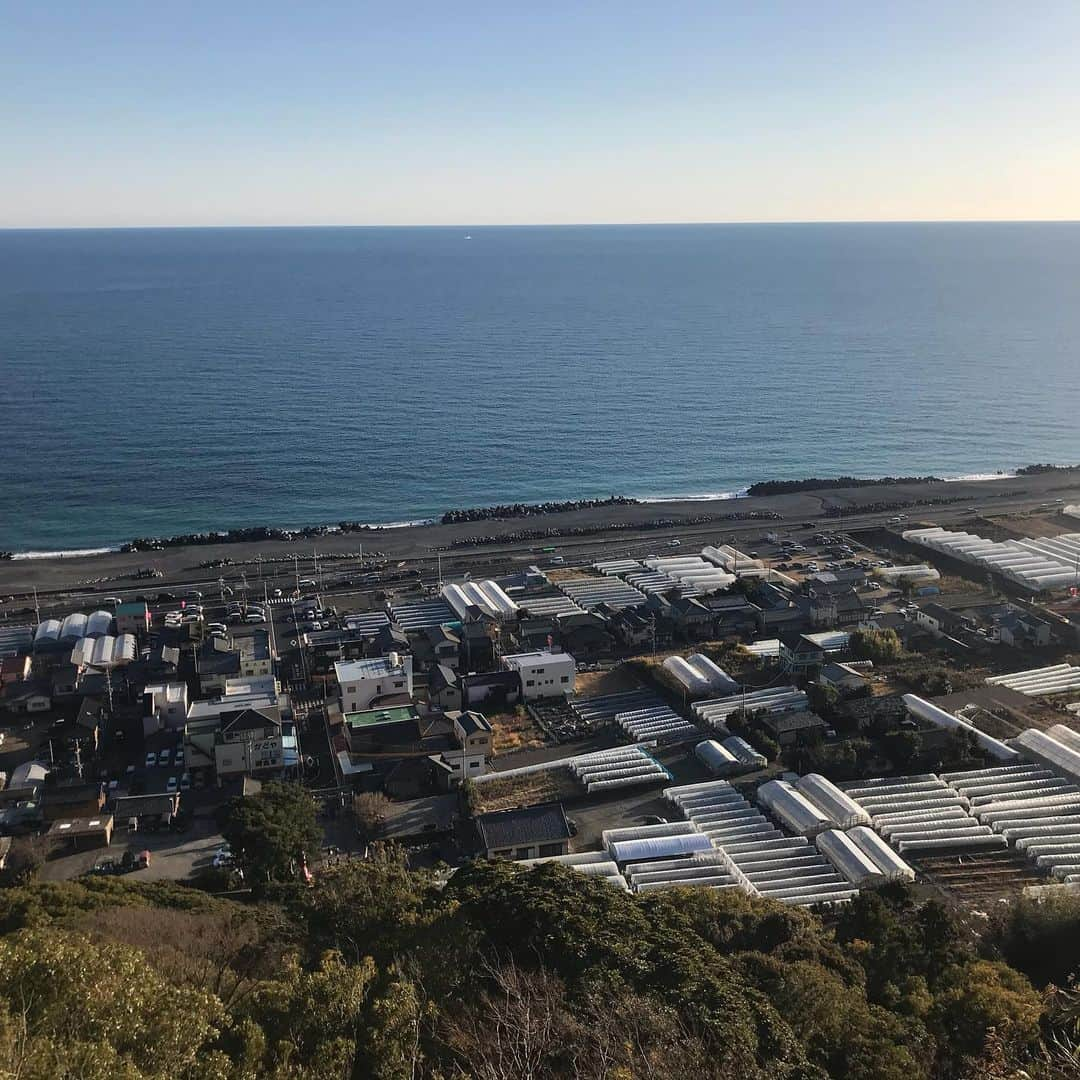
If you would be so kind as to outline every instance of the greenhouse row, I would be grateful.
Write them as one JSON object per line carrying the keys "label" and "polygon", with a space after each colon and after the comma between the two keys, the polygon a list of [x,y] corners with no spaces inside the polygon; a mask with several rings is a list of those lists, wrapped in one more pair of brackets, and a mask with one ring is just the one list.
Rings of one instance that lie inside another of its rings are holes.
{"label": "greenhouse row", "polygon": [[812,904],[848,901],[857,892],[805,838],[786,836],[725,780],[668,788],[664,794],[712,843],[726,858],[729,869],[745,891],[791,904],[805,906]]}
{"label": "greenhouse row", "polygon": [[915,565],[879,567],[873,571],[873,576],[889,584],[928,582],[940,580],[940,572],[924,563]]}
{"label": "greenhouse row", "polygon": [[124,634],[117,637],[109,636],[97,638],[85,637],[78,641],[71,653],[71,663],[79,668],[92,667],[105,669],[125,665],[133,662],[137,658],[136,639],[132,634]]}
{"label": "greenhouse row", "polygon": [[910,776],[868,779],[840,785],[844,792],[871,816],[875,830],[900,854],[949,850],[972,850],[999,849],[1006,846],[1006,840],[968,813],[968,800],[935,774],[927,773]]}
{"label": "greenhouse row", "polygon": [[85,638],[100,638],[110,634],[113,624],[113,616],[111,612],[103,610],[97,610],[88,615],[78,612],[70,614],[63,620],[47,619],[40,622],[35,629],[33,642],[35,648],[62,645],[66,646],[73,645]]}
{"label": "greenhouse row", "polygon": [[666,593],[678,587],[682,596],[701,596],[701,590],[696,586],[688,582],[682,582],[666,573],[645,568],[641,562],[629,559],[595,562],[594,569],[606,576],[618,577],[647,596],[660,593]]}
{"label": "greenhouse row", "polygon": [[1080,561],[1080,534],[1067,534],[1055,537],[1010,540],[996,542],[962,531],[953,531],[935,527],[907,530],[902,534],[904,539],[999,574],[1035,592],[1077,584]]}
{"label": "greenhouse row", "polygon": [[731,714],[741,710],[748,712],[762,710],[772,713],[807,711],[809,707],[809,699],[807,694],[793,686],[780,686],[747,693],[739,693],[697,702],[691,706],[698,719],[715,728],[723,729],[726,720]]}
{"label": "greenhouse row", "polygon": [[765,569],[765,565],[761,560],[753,558],[729,545],[723,544],[715,546],[708,546],[702,549],[701,555],[705,559],[729,573],[739,576],[750,571],[761,571]]}
{"label": "greenhouse row", "polygon": [[664,668],[689,694],[701,694],[714,693],[728,696],[738,691],[738,683],[708,657],[699,652],[686,658],[679,656],[669,656],[663,663]]}
{"label": "greenhouse row", "polygon": [[625,747],[577,757],[568,762],[570,772],[589,794],[645,784],[660,783],[670,779],[670,774],[656,759],[639,747]]}
{"label": "greenhouse row", "polygon": [[590,610],[602,604],[617,610],[638,606],[644,603],[646,598],[640,591],[615,578],[591,578],[587,577],[555,582],[556,587],[583,609]]}
{"label": "greenhouse row", "polygon": [[736,737],[731,737],[721,742],[710,739],[697,744],[694,749],[695,758],[709,770],[712,775],[720,777],[739,774],[765,767],[767,763],[766,759],[743,740]]}
{"label": "greenhouse row", "polygon": [[643,560],[644,566],[652,571],[664,573],[680,582],[698,586],[702,591],[709,592],[729,588],[736,580],[734,576],[699,556],[673,556],[669,557],[653,557]]}
{"label": "greenhouse row", "polygon": [[1017,672],[1008,675],[989,677],[985,680],[987,684],[1003,686],[1029,696],[1042,696],[1076,691],[1080,690],[1080,668],[1067,664],[1059,664],[1046,667]]}
{"label": "greenhouse row", "polygon": [[617,713],[614,718],[617,725],[631,738],[641,741],[651,740],[668,741],[680,739],[695,738],[700,735],[699,729],[685,720],[666,705],[661,704],[651,707],[646,707]]}
{"label": "greenhouse row", "polygon": [[462,584],[446,584],[442,590],[442,596],[462,621],[471,621],[476,610],[487,616],[497,619],[516,619],[518,612],[518,606],[494,580],[468,581]]}
{"label": "greenhouse row", "polygon": [[584,610],[576,604],[566,595],[560,593],[543,596],[531,596],[523,599],[520,607],[525,610],[531,615],[539,617],[546,617],[570,614],[583,614]]}
{"label": "greenhouse row", "polygon": [[569,704],[579,721],[593,727],[601,727],[614,722],[617,714],[651,708],[664,707],[664,702],[655,692],[645,689],[640,689],[582,698],[568,698]]}
{"label": "greenhouse row", "polygon": [[1012,740],[1012,744],[1026,758],[1051,770],[1075,783],[1080,783],[1080,748],[1077,744],[1077,735],[1072,729],[1061,725],[1055,725],[1046,732],[1027,728]]}
{"label": "greenhouse row", "polygon": [[582,853],[545,857],[521,861],[520,866],[529,869],[551,863],[564,866],[590,877],[596,877],[623,890],[628,891],[626,880],[620,872],[617,864],[610,859],[606,852],[586,852]]}
{"label": "greenhouse row", "polygon": [[440,599],[397,602],[393,603],[391,610],[393,621],[400,629],[407,633],[432,628],[459,621],[459,617],[444,600]]}
{"label": "greenhouse row", "polygon": [[[955,791],[969,799],[971,813],[1053,877],[1067,882],[1080,881],[1080,786],[1069,782],[1054,771],[1035,764],[946,774],[943,778]],[[1080,746],[1080,734],[1057,724],[1047,732],[1048,736],[1072,740]]]}
{"label": "greenhouse row", "polygon": [[849,830],[829,829],[819,834],[815,841],[817,848],[849,883],[858,888],[871,887],[899,880],[913,881],[915,877],[915,871],[898,855],[867,825],[858,825]]}

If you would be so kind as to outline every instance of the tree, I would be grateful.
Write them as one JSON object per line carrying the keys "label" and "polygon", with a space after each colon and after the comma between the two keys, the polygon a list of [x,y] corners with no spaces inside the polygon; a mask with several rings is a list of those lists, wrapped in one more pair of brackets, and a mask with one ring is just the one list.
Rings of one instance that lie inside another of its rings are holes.
{"label": "tree", "polygon": [[373,792],[355,796],[353,802],[353,809],[358,832],[365,840],[370,841],[375,839],[380,833],[384,825],[389,805],[389,801],[383,793]]}
{"label": "tree", "polygon": [[858,659],[870,660],[876,662],[885,662],[899,660],[904,656],[904,649],[899,637],[893,629],[881,630],[857,629],[851,633],[850,646],[853,656]]}
{"label": "tree", "polygon": [[225,807],[221,826],[223,834],[251,881],[286,880],[295,876],[301,857],[314,854],[322,844],[323,832],[317,822],[315,805],[311,795],[302,787],[294,783],[267,782],[255,796],[233,798]]}

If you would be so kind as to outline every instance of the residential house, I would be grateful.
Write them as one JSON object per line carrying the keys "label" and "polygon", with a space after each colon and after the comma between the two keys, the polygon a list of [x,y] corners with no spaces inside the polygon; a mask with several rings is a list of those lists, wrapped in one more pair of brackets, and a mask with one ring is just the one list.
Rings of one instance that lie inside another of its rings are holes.
{"label": "residential house", "polygon": [[613,614],[609,621],[609,628],[620,645],[627,649],[641,649],[652,645],[654,631],[654,618],[643,608],[627,608]]}
{"label": "residential house", "polygon": [[462,691],[459,681],[459,675],[451,668],[444,665],[436,665],[428,674],[428,701],[446,711],[459,710],[462,704]]}
{"label": "residential house", "polygon": [[100,748],[101,738],[106,726],[106,714],[101,697],[87,696],[81,701],[78,713],[75,718],[76,737],[88,741],[95,752]]}
{"label": "residential house", "polygon": [[458,683],[461,690],[460,707],[466,709],[479,709],[488,714],[505,711],[519,703],[522,698],[522,682],[520,674],[515,670],[503,670],[487,672],[472,672],[459,676]]}
{"label": "residential house", "polygon": [[214,734],[214,767],[219,783],[242,775],[263,778],[286,775],[299,764],[296,739],[291,725],[257,709],[248,708],[235,713],[222,716],[220,726]]}
{"label": "residential house", "polygon": [[164,729],[180,729],[186,724],[189,706],[188,685],[183,682],[164,682],[145,686],[143,692],[144,735]]}
{"label": "residential house", "polygon": [[29,679],[32,669],[32,658],[28,655],[21,656],[7,656],[0,659],[0,688],[5,688],[11,685],[21,684]]}
{"label": "residential house", "polygon": [[821,686],[834,691],[842,697],[865,690],[869,685],[869,680],[864,673],[844,663],[832,662],[823,665],[818,673],[817,681]]}
{"label": "residential house", "polygon": [[71,818],[54,820],[48,832],[49,839],[61,842],[72,851],[79,851],[110,846],[113,829],[114,816],[109,814],[101,814],[91,818]]}
{"label": "residential house", "polygon": [[487,625],[482,622],[471,622],[462,624],[460,631],[462,658],[461,668],[468,671],[489,671],[496,667],[494,642],[488,631]]}
{"label": "residential house", "polygon": [[129,823],[134,819],[138,828],[143,828],[149,825],[169,825],[179,811],[180,797],[179,792],[167,793],[119,796],[113,799],[112,807],[114,818],[123,825]]}
{"label": "residential house", "polygon": [[[584,662],[594,662],[611,658],[614,652],[614,638],[608,627],[605,619],[594,612],[574,612],[557,615],[555,619],[557,637],[565,651]],[[541,650],[529,650],[524,654]]]}
{"label": "residential house", "polygon": [[528,701],[575,693],[576,661],[570,653],[538,650],[532,652],[502,655],[502,663],[507,670],[517,672],[521,681],[523,698]]}
{"label": "residential house", "polygon": [[561,802],[550,802],[527,807],[481,814],[475,818],[480,848],[488,859],[499,858],[521,860],[566,854],[569,848],[570,830]]}
{"label": "residential house", "polygon": [[204,694],[222,693],[227,679],[241,677],[241,653],[230,640],[222,637],[213,637],[206,639],[196,655],[196,670],[198,675],[200,692]]}
{"label": "residential house", "polygon": [[713,631],[713,617],[710,609],[700,598],[672,595],[668,600],[668,613],[679,635],[686,640],[700,640],[711,636]]}
{"label": "residential house", "polygon": [[428,627],[416,636],[414,655],[417,661],[423,665],[432,667],[440,665],[456,671],[461,661],[461,640],[457,633],[446,626]]}
{"label": "residential house", "polygon": [[130,633],[143,636],[149,632],[151,625],[151,616],[149,607],[144,601],[125,602],[117,606],[114,614],[117,634]]}
{"label": "residential house", "polygon": [[15,714],[33,714],[47,712],[52,708],[51,689],[47,682],[40,682],[32,679],[19,683],[14,683],[4,688],[0,697],[0,710]]}
{"label": "residential house", "polygon": [[761,624],[761,613],[759,608],[742,594],[733,592],[729,594],[714,594],[702,600],[709,611],[712,621],[711,637],[718,639],[734,636],[751,637],[756,634]]}
{"label": "residential house", "polygon": [[818,627],[856,626],[870,606],[850,585],[837,589],[811,593],[809,609],[811,623]]}
{"label": "residential house", "polygon": [[254,627],[249,633],[234,635],[233,640],[234,647],[238,650],[240,659],[239,678],[257,678],[273,675],[273,656],[271,651],[269,630]]}
{"label": "residential house", "polygon": [[354,713],[366,710],[379,703],[380,699],[402,696],[411,697],[413,693],[413,657],[407,654],[391,653],[385,657],[351,661],[339,661],[334,666],[339,688],[340,706],[342,713]]}
{"label": "residential house", "polygon": [[770,713],[763,716],[759,722],[765,731],[782,747],[812,743],[821,739],[827,729],[827,723],[815,713],[802,711],[781,713]]}
{"label": "residential house", "polygon": [[79,817],[91,818],[100,814],[105,805],[106,798],[103,783],[96,781],[87,781],[77,778],[67,778],[53,781],[51,775],[42,786],[42,808],[44,820],[51,822]]}
{"label": "residential house", "polygon": [[441,756],[455,771],[462,778],[481,775],[487,770],[487,762],[492,752],[493,733],[491,725],[483,715],[474,711],[458,711],[445,714],[447,719],[452,723],[454,734],[461,749],[459,755],[446,752]]}
{"label": "residential house", "polygon": [[767,636],[781,636],[787,634],[800,632],[810,627],[809,604],[799,605],[792,591],[769,582],[760,584],[755,592],[755,603],[760,612],[760,631]]}
{"label": "residential house", "polygon": [[1014,610],[998,619],[998,629],[1000,641],[1004,644],[1015,647],[1043,647],[1049,645],[1052,639],[1052,626],[1048,621],[1025,611]]}

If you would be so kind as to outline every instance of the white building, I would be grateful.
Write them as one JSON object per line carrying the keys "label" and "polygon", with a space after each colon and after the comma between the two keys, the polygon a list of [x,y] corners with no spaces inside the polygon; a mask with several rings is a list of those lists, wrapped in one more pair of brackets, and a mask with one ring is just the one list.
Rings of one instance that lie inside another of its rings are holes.
{"label": "white building", "polygon": [[412,656],[408,654],[391,653],[385,657],[335,662],[335,672],[339,686],[342,713],[352,713],[368,710],[378,698],[394,695],[406,695],[411,697],[413,692],[413,677]]}
{"label": "white building", "polygon": [[144,709],[144,735],[166,728],[179,729],[185,725],[189,706],[188,687],[185,682],[165,682],[145,686],[143,691]]}
{"label": "white building", "polygon": [[507,654],[502,657],[503,666],[508,670],[517,671],[521,679],[523,697],[526,701],[575,693],[576,662],[569,653],[537,650],[518,654]]}

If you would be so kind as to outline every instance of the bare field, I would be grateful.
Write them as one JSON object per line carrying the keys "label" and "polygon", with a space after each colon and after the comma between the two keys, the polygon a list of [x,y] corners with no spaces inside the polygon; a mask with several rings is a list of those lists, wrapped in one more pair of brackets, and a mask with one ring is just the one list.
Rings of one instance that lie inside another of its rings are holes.
{"label": "bare field", "polygon": [[578,672],[575,681],[575,696],[585,698],[631,690],[639,689],[641,684],[631,670],[624,664],[619,664],[611,669],[591,672]]}
{"label": "bare field", "polygon": [[476,785],[479,812],[507,809],[567,798],[581,793],[580,787],[576,784],[566,767],[542,771],[524,776],[490,780]]}
{"label": "bare field", "polygon": [[538,748],[546,744],[544,734],[528,713],[523,710],[522,713],[512,712],[489,715],[487,718],[493,729],[493,754],[497,755],[517,750]]}

